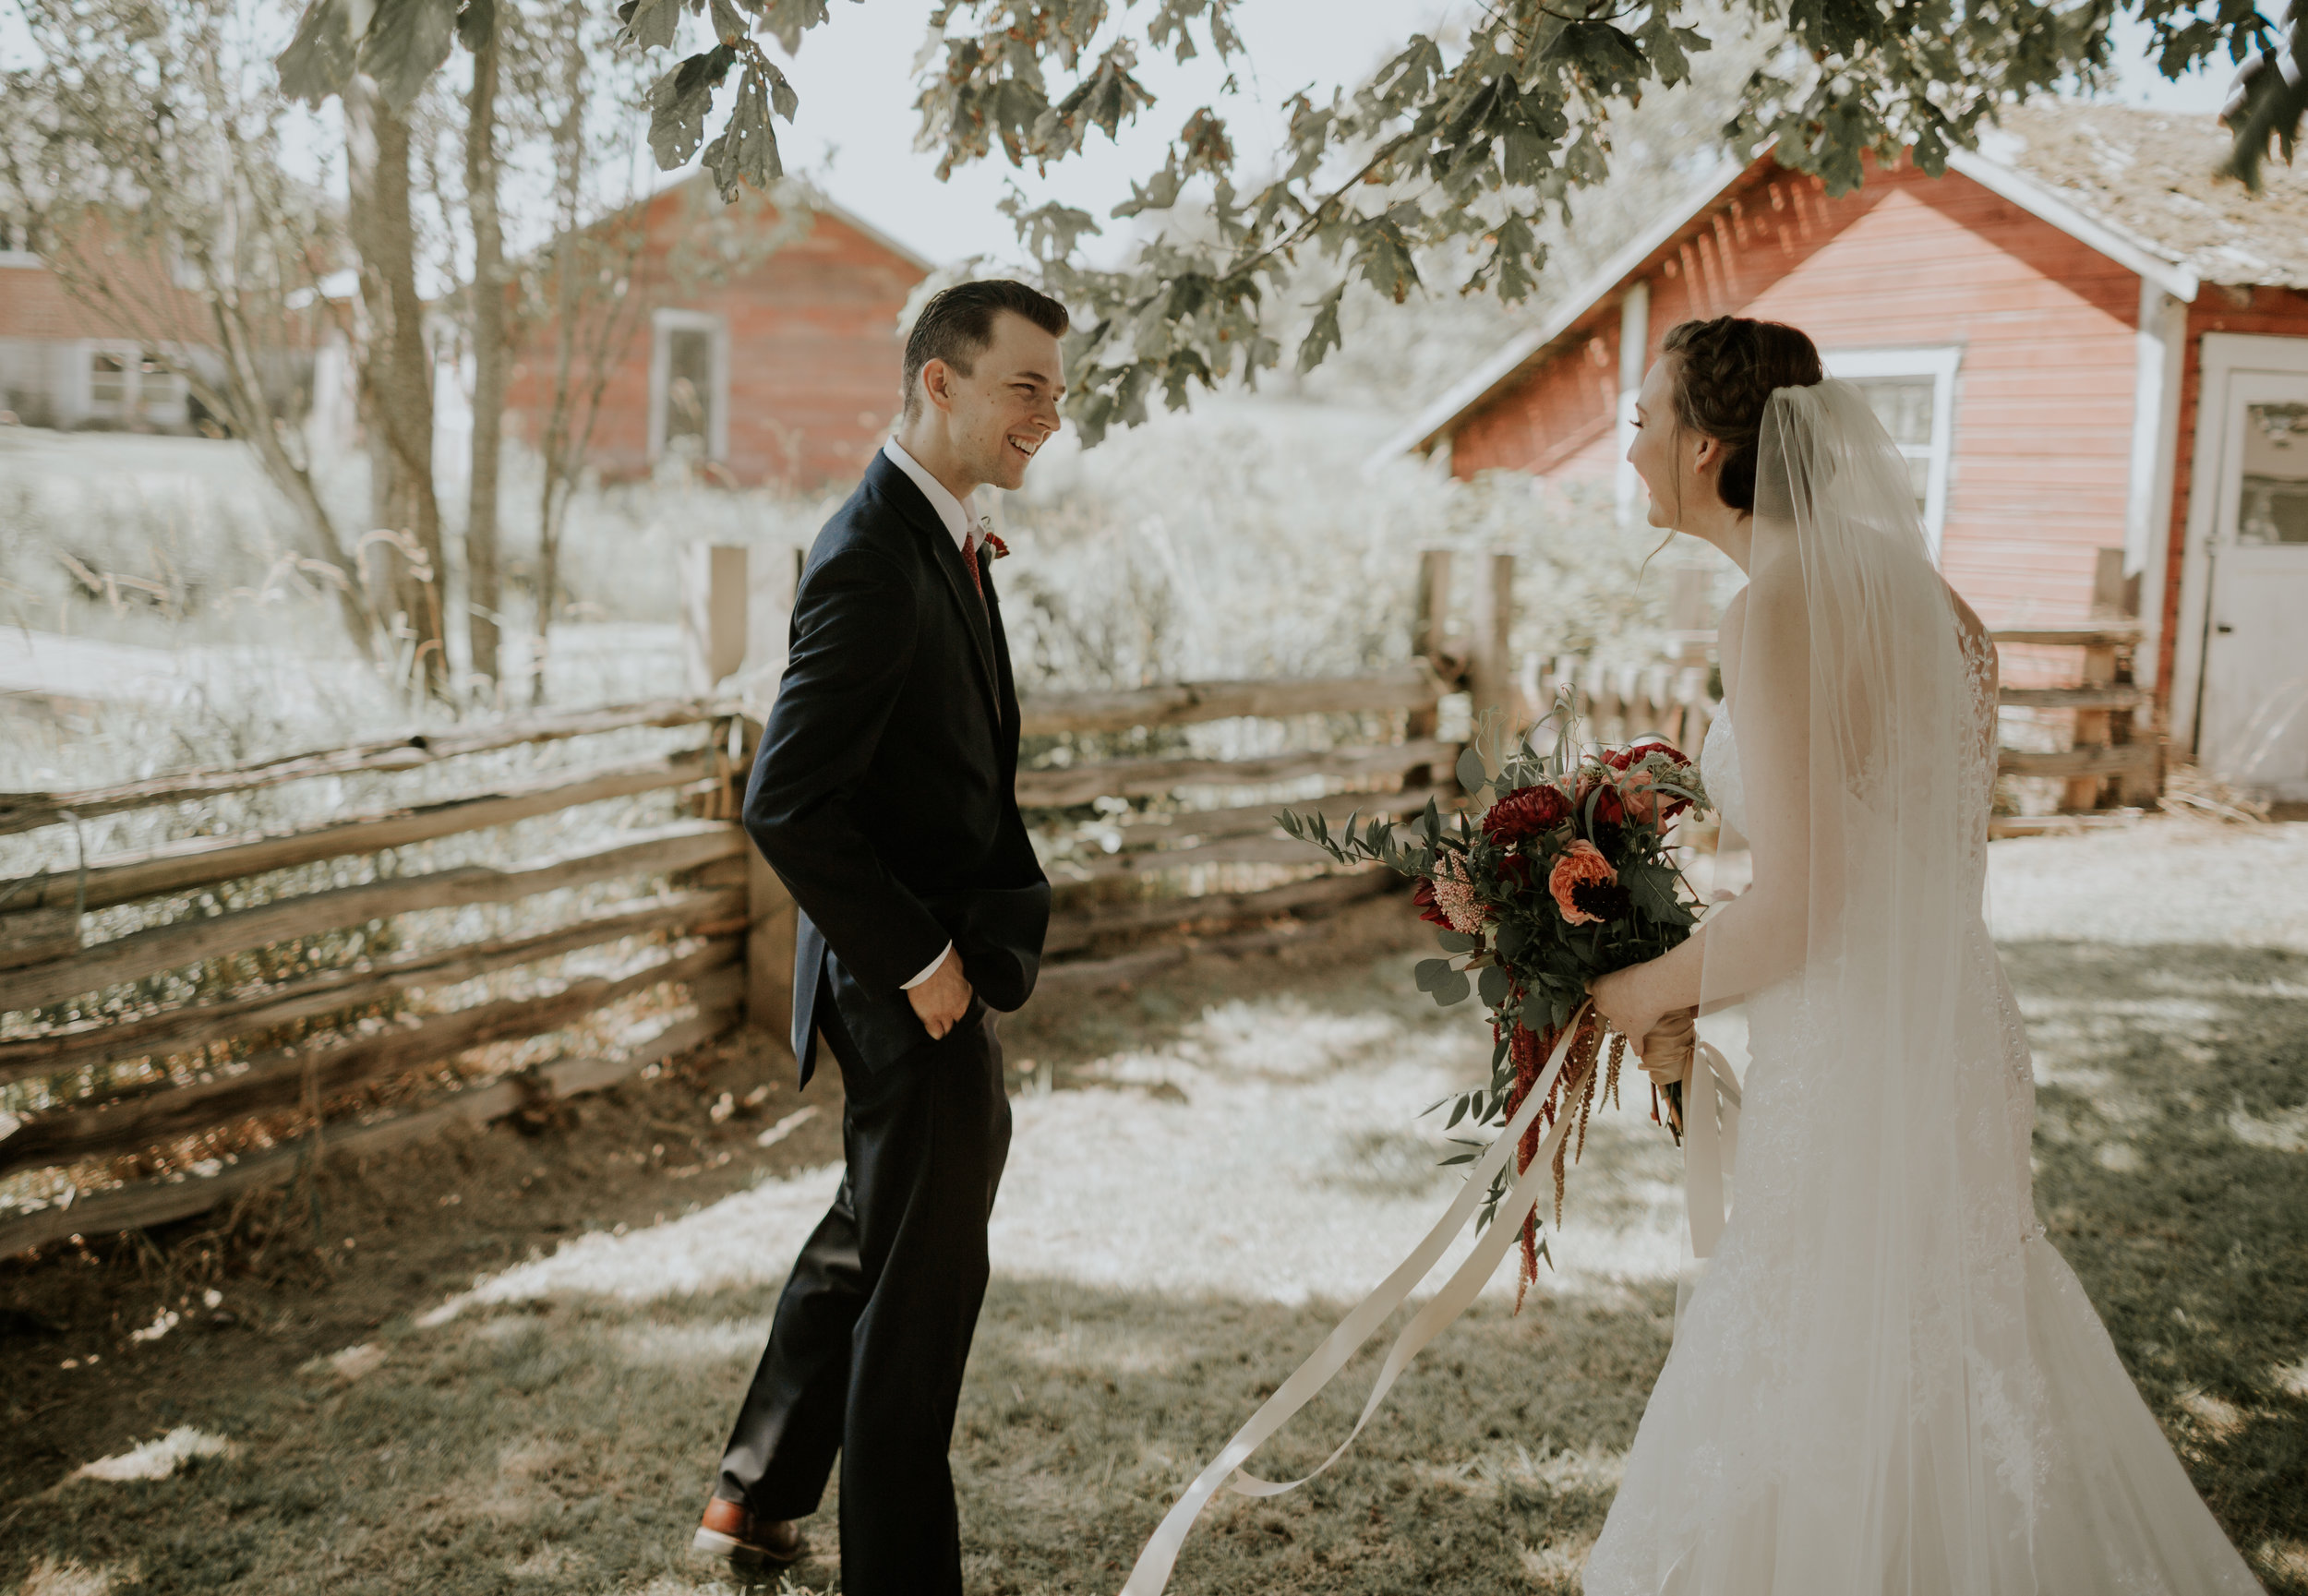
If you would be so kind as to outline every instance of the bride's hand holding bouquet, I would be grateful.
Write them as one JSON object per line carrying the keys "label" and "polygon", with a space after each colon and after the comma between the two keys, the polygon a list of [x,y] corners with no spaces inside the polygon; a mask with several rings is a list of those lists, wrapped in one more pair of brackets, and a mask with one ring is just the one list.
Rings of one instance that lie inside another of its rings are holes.
{"label": "bride's hand holding bouquet", "polygon": [[[1449,824],[1434,804],[1400,831],[1380,816],[1360,827],[1352,817],[1337,838],[1320,815],[1281,814],[1283,828],[1346,862],[1379,862],[1418,882],[1412,899],[1436,929],[1443,956],[1420,962],[1416,983],[1445,1006],[1478,993],[1492,1016],[1495,1042],[1491,1082],[1452,1098],[1448,1128],[1507,1124],[1541,1077],[1545,1061],[1568,1035],[1569,1050],[1522,1139],[1516,1172],[1526,1167],[1559,1115],[1571,1114],[1576,1137],[1557,1138],[1554,1162],[1559,1218],[1566,1158],[1576,1158],[1593,1107],[1616,1096],[1619,1064],[1630,1040],[1666,1102],[1667,1124],[1680,1130],[1680,1085],[1691,1053],[1691,1024],[1652,1002],[1642,967],[1685,943],[1696,923],[1696,900],[1677,868],[1667,833],[1679,813],[1708,808],[1698,769],[1678,750],[1656,738],[1614,748],[1583,749],[1569,707],[1558,707],[1555,748],[1542,756],[1526,740],[1500,759],[1494,775],[1473,746],[1462,752],[1456,776],[1473,802]],[[1527,1285],[1544,1251],[1534,1213],[1523,1222],[1523,1280]],[[1486,1222],[1511,1180],[1503,1170],[1491,1190]],[[1482,1144],[1473,1143],[1447,1163],[1474,1162]]]}

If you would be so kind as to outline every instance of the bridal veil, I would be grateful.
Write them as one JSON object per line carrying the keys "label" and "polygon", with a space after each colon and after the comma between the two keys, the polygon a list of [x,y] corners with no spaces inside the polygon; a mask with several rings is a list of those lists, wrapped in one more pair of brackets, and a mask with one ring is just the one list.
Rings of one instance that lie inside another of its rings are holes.
{"label": "bridal veil", "polygon": [[2034,1213],[2029,1162],[2034,1093],[2025,1034],[1982,919],[1995,718],[1994,652],[1936,570],[1905,462],[1857,389],[1831,380],[1774,392],[1761,429],[1747,613],[1724,679],[1756,884],[1707,922],[1701,1006],[1748,1002],[1751,1055],[1731,1221],[1691,1295],[1586,1577],[1588,1596],[1816,1596],[2252,1591],[2259,1588],[2203,1506]]}

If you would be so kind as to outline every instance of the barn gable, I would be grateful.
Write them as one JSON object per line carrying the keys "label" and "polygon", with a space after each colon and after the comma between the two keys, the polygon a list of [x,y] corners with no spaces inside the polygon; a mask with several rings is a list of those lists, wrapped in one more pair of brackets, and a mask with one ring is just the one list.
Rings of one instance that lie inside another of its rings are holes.
{"label": "barn gable", "polygon": [[1641,491],[1624,462],[1634,391],[1667,328],[1688,318],[1738,314],[1790,321],[1814,336],[1834,374],[1863,384],[1911,462],[1920,508],[1951,582],[1999,626],[2058,624],[2087,618],[2100,551],[2121,546],[2126,572],[2138,580],[2149,642],[2139,667],[2186,731],[2194,658],[2204,640],[2188,635],[2204,577],[2184,565],[2180,523],[2208,515],[2182,441],[2196,434],[2198,372],[2206,332],[2308,339],[2308,174],[2275,170],[2262,197],[2209,177],[2225,143],[2208,119],[2064,103],[2011,112],[1983,154],[1958,153],[1936,180],[1905,162],[1869,170],[1864,186],[1839,198],[1766,155],[1712,174],[1653,229],[1397,436],[1400,450],[1443,452],[1458,476],[1501,469],[1617,486],[1623,516],[1635,513]]}

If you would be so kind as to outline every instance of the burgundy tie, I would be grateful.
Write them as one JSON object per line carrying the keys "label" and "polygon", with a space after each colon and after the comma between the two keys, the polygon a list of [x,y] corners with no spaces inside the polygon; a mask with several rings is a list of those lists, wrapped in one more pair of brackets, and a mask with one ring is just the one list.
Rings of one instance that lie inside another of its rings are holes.
{"label": "burgundy tie", "polygon": [[977,540],[974,534],[967,534],[964,548],[965,559],[968,569],[973,586],[983,608],[986,605],[982,576],[977,552]]}

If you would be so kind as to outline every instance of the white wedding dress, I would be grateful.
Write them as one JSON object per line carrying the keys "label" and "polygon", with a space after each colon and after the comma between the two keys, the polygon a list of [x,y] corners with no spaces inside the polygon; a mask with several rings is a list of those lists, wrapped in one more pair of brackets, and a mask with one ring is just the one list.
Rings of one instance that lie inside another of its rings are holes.
{"label": "white wedding dress", "polygon": [[[1776,396],[1768,426],[1737,714],[1717,716],[1701,752],[1705,786],[1728,822],[1755,841],[1757,890],[1774,869],[1805,878],[1775,912],[1711,919],[1707,980],[1717,996],[1746,995],[1750,1052],[1731,1219],[1689,1294],[1584,1578],[1586,1596],[2192,1596],[2259,1592],[2136,1392],[2076,1278],[2045,1236],[2031,1194],[2032,1074],[2025,1030],[1982,918],[1995,678],[1990,644],[1965,637],[1917,539],[1882,534],[1906,480],[1857,396],[1833,382]],[[1751,951],[1777,939],[1791,946],[1774,966]],[[1716,928],[1737,924],[1739,947],[1717,949]]]}

